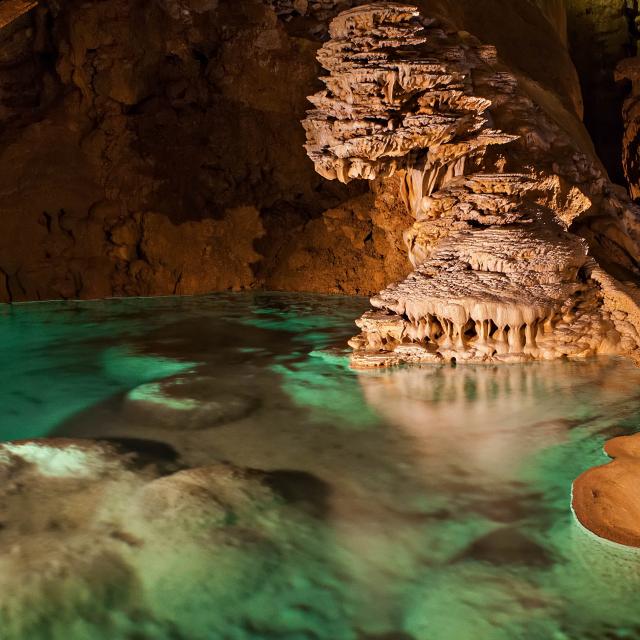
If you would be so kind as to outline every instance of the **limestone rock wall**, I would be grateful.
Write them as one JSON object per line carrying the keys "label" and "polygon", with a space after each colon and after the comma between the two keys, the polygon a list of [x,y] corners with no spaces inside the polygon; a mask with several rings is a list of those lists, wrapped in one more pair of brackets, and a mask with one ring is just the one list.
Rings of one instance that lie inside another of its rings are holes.
{"label": "limestone rock wall", "polygon": [[[361,199],[366,187],[338,188],[316,176],[303,151],[304,135],[298,124],[317,76],[314,37],[290,37],[272,9],[260,0],[223,4],[195,1],[191,2],[44,2],[0,31],[0,153],[0,301],[127,295],[187,294],[255,286],[297,288],[278,272],[286,254],[292,278],[315,290],[358,292],[371,274],[354,270],[339,253],[356,256],[364,241],[376,268],[384,265],[388,247],[402,232],[383,220],[380,229]],[[314,280],[312,265],[336,265],[332,278]],[[345,229],[332,230],[335,219],[356,219]],[[389,276],[399,265],[391,263]]]}
{"label": "limestone rock wall", "polygon": [[627,81],[630,85],[629,94],[623,103],[622,114],[624,126],[624,132],[622,142],[622,165],[626,181],[631,197],[637,201],[640,197],[640,93],[640,57],[634,56],[620,61],[617,65],[615,79],[620,82]]}
{"label": "limestone rock wall", "polygon": [[534,0],[534,2],[541,10],[544,15],[554,27],[559,37],[563,44],[568,45],[567,3],[567,0]]}
{"label": "limestone rock wall", "polygon": [[[365,3],[358,0],[245,0],[238,2],[203,0],[54,1],[0,0],[0,301],[129,295],[189,294],[251,287],[370,294],[407,275],[411,268],[404,246],[403,231],[413,224],[394,177],[345,185],[317,175],[303,150],[304,132],[299,125],[307,107],[306,96],[318,92],[320,69],[314,55],[328,36],[330,20],[343,10]],[[509,68],[530,81],[530,89],[557,103],[559,117],[580,115],[581,99],[577,76],[561,37],[561,14],[554,0],[435,0],[427,4],[463,30],[494,46]],[[575,136],[591,145],[583,128],[576,126]]]}

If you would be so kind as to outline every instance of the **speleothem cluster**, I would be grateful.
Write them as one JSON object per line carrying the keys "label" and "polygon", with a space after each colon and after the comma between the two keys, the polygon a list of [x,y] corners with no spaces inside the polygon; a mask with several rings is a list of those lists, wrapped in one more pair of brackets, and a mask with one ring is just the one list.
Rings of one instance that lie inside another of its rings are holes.
{"label": "speleothem cluster", "polygon": [[617,275],[630,282],[638,276],[638,211],[612,183],[550,101],[551,118],[539,105],[549,98],[536,86],[521,87],[518,78],[499,63],[495,49],[437,20],[423,17],[415,6],[383,2],[346,10],[330,23],[331,40],[320,49],[318,59],[330,74],[322,79],[327,88],[310,98],[315,107],[303,122],[307,133],[307,152],[321,176],[346,182],[358,178],[373,180],[401,172],[403,199],[416,221],[404,236],[415,271],[404,281],[393,284],[371,300],[373,309],[356,322],[363,332],[349,343],[354,349],[352,364],[359,367],[386,366],[404,362],[495,361],[515,362],[610,353],[639,353],[636,287],[618,282],[598,265],[613,267]]}

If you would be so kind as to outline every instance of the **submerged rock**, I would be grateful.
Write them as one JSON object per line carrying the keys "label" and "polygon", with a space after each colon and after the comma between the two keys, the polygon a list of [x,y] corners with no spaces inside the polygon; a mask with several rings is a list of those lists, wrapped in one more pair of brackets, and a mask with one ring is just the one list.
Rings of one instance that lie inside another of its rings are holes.
{"label": "submerged rock", "polygon": [[227,388],[220,384],[219,379],[200,377],[171,378],[141,385],[131,390],[127,395],[124,402],[126,415],[137,421],[142,421],[156,427],[187,429],[203,429],[217,426],[238,420],[248,416],[259,406],[259,400],[246,392]]}
{"label": "submerged rock", "polygon": [[470,560],[489,563],[500,566],[519,565],[523,564],[532,566],[547,567],[553,567],[553,559],[545,548],[533,540],[525,536],[518,530],[514,528],[504,527],[495,530],[473,541],[468,548],[464,549],[455,560],[460,561]]}
{"label": "submerged rock", "polygon": [[76,638],[199,637],[203,629],[215,636],[228,626],[228,616],[237,611],[237,603],[258,592],[285,545],[279,518],[288,507],[276,491],[270,488],[266,474],[221,463],[171,472],[163,462],[144,461],[111,443],[77,440],[49,439],[0,444],[0,503],[2,510],[0,533],[0,626],[4,640]]}

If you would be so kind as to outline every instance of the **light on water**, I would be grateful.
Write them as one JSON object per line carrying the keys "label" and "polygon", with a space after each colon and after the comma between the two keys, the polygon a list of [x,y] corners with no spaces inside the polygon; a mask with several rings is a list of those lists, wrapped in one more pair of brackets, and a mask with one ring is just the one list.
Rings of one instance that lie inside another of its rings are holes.
{"label": "light on water", "polygon": [[[354,332],[353,321],[368,305],[365,299],[281,294],[241,294],[194,298],[24,305],[0,310],[1,402],[0,436],[5,440],[46,436],[105,439],[130,445],[150,456],[160,451],[174,470],[221,463],[262,471],[284,507],[276,513],[268,505],[224,514],[205,547],[185,535],[183,546],[148,547],[134,544],[121,558],[127,578],[104,568],[116,590],[90,591],[97,598],[87,610],[49,614],[63,617],[33,638],[126,638],[340,640],[565,640],[640,637],[640,560],[637,553],[602,543],[575,525],[569,506],[571,481],[585,469],[606,462],[601,446],[609,437],[636,432],[640,423],[640,371],[625,361],[609,359],[524,365],[431,367],[358,372],[349,369],[344,342]],[[61,455],[49,461],[50,475],[75,472],[79,459]],[[214,525],[203,519],[198,530]]]}

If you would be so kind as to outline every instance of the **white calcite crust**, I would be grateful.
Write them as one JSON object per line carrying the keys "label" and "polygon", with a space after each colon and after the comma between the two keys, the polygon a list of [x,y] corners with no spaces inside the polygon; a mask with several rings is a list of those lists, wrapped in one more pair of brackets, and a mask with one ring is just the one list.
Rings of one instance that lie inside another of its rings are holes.
{"label": "white calcite crust", "polygon": [[[613,324],[597,311],[597,296],[593,287],[580,282],[578,271],[587,265],[586,244],[578,238],[552,234],[548,229],[530,225],[495,227],[482,230],[456,232],[441,242],[431,258],[418,267],[405,281],[391,286],[372,299],[372,305],[391,317],[378,316],[376,328],[365,322],[360,327],[374,336],[384,333],[385,341],[382,345],[373,338],[365,344],[368,349],[392,348],[406,354],[406,342],[422,344],[430,354],[437,354],[443,359],[520,361],[531,359],[550,359],[561,356],[590,355],[599,352],[602,335],[613,330]],[[589,333],[574,331],[580,322],[585,330],[589,323]],[[403,327],[393,323],[392,318],[402,319]],[[418,353],[411,353],[411,360],[421,359]]]}

